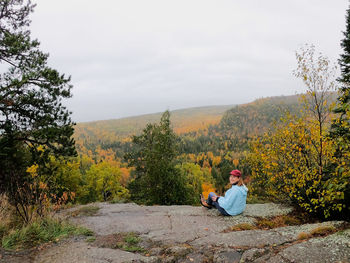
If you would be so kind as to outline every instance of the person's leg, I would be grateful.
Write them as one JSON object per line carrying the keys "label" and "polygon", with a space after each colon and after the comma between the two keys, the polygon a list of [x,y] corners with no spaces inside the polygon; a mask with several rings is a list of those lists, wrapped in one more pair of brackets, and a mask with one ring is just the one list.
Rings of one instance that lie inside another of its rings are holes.
{"label": "person's leg", "polygon": [[226,216],[230,216],[231,215],[227,213],[226,210],[221,207],[218,202],[214,202],[214,200],[211,205],[215,207],[222,215]]}
{"label": "person's leg", "polygon": [[208,204],[204,198],[202,194],[200,194],[200,201],[201,205],[209,209],[210,209],[214,206]]}
{"label": "person's leg", "polygon": [[207,204],[212,205],[213,205],[213,201],[212,198],[213,196],[217,196],[214,192],[210,192],[208,196],[207,203]]}

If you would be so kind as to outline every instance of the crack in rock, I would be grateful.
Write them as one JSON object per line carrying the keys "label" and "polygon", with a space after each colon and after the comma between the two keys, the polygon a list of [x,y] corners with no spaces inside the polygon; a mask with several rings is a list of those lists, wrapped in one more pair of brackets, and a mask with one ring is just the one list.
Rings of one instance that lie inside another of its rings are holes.
{"label": "crack in rock", "polygon": [[174,229],[173,228],[172,222],[171,215],[170,216],[168,212],[167,215],[168,219],[169,217],[170,226],[170,230]]}

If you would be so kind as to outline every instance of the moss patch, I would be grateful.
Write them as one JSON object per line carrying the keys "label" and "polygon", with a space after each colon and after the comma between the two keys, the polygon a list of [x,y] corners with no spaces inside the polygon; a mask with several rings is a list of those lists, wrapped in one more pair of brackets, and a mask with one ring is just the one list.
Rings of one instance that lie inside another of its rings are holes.
{"label": "moss patch", "polygon": [[95,241],[93,243],[94,246],[108,248],[116,249],[120,249],[131,252],[138,252],[143,254],[147,252],[144,248],[142,248],[139,244],[141,241],[141,239],[138,234],[137,234],[133,232],[125,232],[123,233],[117,233],[110,235],[101,236],[97,236]]}

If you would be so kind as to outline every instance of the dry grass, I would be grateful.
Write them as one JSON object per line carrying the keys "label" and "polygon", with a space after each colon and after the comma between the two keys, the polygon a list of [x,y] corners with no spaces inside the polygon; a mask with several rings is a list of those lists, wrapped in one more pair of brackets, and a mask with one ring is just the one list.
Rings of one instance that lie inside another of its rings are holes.
{"label": "dry grass", "polygon": [[270,218],[259,218],[257,222],[257,224],[258,228],[263,229],[270,229],[280,227],[288,226],[293,225],[297,225],[301,224],[301,221],[296,217],[289,215],[280,215],[282,216],[277,216]]}
{"label": "dry grass", "polygon": [[304,240],[309,239],[313,237],[321,236],[325,236],[336,232],[337,230],[334,226],[328,225],[324,225],[326,226],[320,226],[313,229],[308,233],[306,232],[300,232],[298,235],[297,239],[300,240]]}
{"label": "dry grass", "polygon": [[278,222],[275,221],[277,220],[271,219],[267,219],[263,218],[258,220],[257,225],[259,229],[270,229],[275,228],[281,226]]}
{"label": "dry grass", "polygon": [[14,210],[14,208],[10,205],[6,196],[4,195],[0,195],[0,242],[2,238],[2,237],[6,235],[12,227],[16,224],[18,220],[15,220],[14,215],[15,215]]}
{"label": "dry grass", "polygon": [[285,225],[300,225],[301,223],[301,221],[297,218],[292,216],[286,215],[284,215],[283,217],[282,215]]}
{"label": "dry grass", "polygon": [[236,225],[235,225],[231,227],[230,227],[229,231],[226,232],[237,231],[252,230],[257,228],[257,227],[251,224],[247,223],[241,223]]}
{"label": "dry grass", "polygon": [[300,232],[297,237],[298,240],[303,240],[311,238],[313,236],[309,233],[304,232]]}
{"label": "dry grass", "polygon": [[271,229],[279,227],[283,227],[293,225],[298,225],[302,224],[301,220],[296,217],[297,216],[289,215],[279,215],[281,216],[277,216],[269,218],[257,218],[257,222],[256,225],[254,225],[247,223],[241,223],[224,230],[223,232],[242,231],[247,230],[262,229],[264,230]]}
{"label": "dry grass", "polygon": [[6,196],[4,195],[0,195],[0,222],[4,222],[10,219],[10,213],[12,209],[10,205]]}
{"label": "dry grass", "polygon": [[315,228],[310,231],[310,234],[313,236],[322,236],[330,234],[336,232],[337,230],[334,226],[328,225],[324,225],[326,226],[320,226]]}

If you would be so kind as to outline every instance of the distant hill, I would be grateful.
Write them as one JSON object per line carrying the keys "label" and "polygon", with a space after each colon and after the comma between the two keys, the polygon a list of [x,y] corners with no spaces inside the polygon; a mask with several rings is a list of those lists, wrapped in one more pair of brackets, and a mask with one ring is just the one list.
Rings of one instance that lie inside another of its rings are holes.
{"label": "distant hill", "polygon": [[251,136],[260,135],[262,134],[272,127],[275,122],[279,122],[284,113],[289,112],[296,115],[300,114],[301,105],[300,102],[300,95],[295,95],[291,96],[286,96],[270,97],[254,100],[256,101],[246,104],[238,105],[225,112],[219,124],[219,128],[222,133],[230,134],[247,134]]}
{"label": "distant hill", "polygon": [[[149,114],[125,118],[90,122],[78,123],[75,128],[75,138],[77,142],[82,141],[88,142],[89,144],[93,143],[112,142],[118,140],[124,140],[134,134],[139,134],[148,123],[152,123],[159,122],[162,113],[155,113],[153,114]],[[179,134],[206,129],[210,125],[218,124],[220,121],[224,113],[235,105],[225,105],[223,106],[211,106],[191,108],[171,111],[171,121],[174,131]]]}
{"label": "distant hill", "polygon": [[[224,113],[219,125],[219,130],[225,134],[247,134],[250,136],[261,135],[269,129],[273,127],[274,123],[278,123],[283,115],[288,112],[299,117],[301,108],[303,107],[300,101],[301,95],[293,95],[291,96],[287,96],[269,97],[256,100],[254,102],[235,106]],[[336,91],[329,94],[329,104],[336,101],[337,95]]]}
{"label": "distant hill", "polygon": [[[274,126],[274,123],[278,123],[286,111],[296,115],[300,114],[301,105],[299,100],[301,95],[270,97],[258,99],[250,103],[238,105],[212,106],[193,108],[171,111],[171,121],[174,131],[181,136],[180,153],[198,153],[211,151],[217,154],[221,154],[229,151],[240,152],[248,149],[249,141],[255,136],[259,136]],[[78,152],[84,152],[91,151],[98,154],[97,148],[99,147],[104,150],[112,149],[116,156],[121,157],[126,152],[130,150],[130,139],[132,134],[139,134],[148,123],[152,123],[159,122],[162,113],[156,113],[127,118],[83,123],[78,123],[75,129],[75,136]],[[333,93],[330,101],[334,101],[337,93]]]}
{"label": "distant hill", "polygon": [[[216,155],[221,155],[229,152],[233,152],[237,153],[249,150],[249,142],[256,136],[260,136],[269,130],[273,129],[275,125],[281,122],[281,118],[288,112],[299,117],[302,107],[300,100],[301,95],[294,95],[292,96],[285,96],[262,98],[246,104],[237,105],[226,111],[223,116],[219,124],[210,126],[207,132],[198,131],[187,134],[183,134],[181,142],[181,152],[197,154],[201,153],[212,152]],[[330,102],[334,101],[336,97],[336,92],[330,97]]]}

